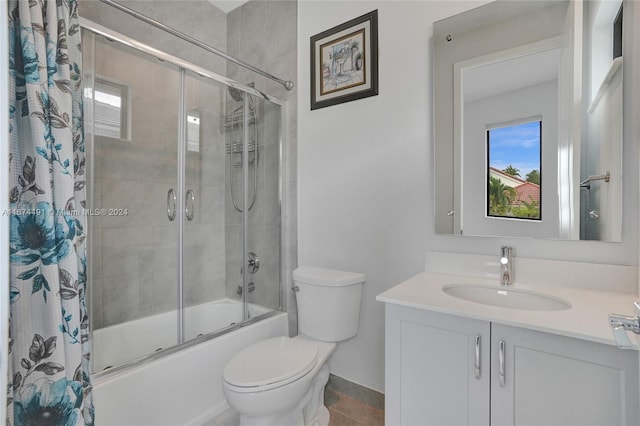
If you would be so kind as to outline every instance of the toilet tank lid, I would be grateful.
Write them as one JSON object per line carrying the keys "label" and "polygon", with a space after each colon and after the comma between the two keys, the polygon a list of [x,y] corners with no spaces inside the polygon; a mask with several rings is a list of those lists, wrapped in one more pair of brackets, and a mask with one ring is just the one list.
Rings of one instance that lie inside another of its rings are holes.
{"label": "toilet tank lid", "polygon": [[302,283],[323,286],[345,286],[364,283],[365,279],[365,275],[363,273],[359,273],[335,270],[316,267],[303,266],[293,270],[293,280]]}

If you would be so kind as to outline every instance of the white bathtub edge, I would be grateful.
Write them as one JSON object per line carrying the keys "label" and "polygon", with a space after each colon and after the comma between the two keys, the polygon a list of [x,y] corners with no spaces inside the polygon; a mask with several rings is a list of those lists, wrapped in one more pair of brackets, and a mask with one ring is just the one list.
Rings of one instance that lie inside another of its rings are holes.
{"label": "white bathtub edge", "polygon": [[194,425],[220,413],[226,403],[222,390],[222,370],[230,358],[241,349],[255,342],[273,337],[288,335],[288,318],[286,313],[281,313],[235,331],[191,347],[125,372],[102,377],[94,383],[93,392],[97,423],[103,426],[157,426]]}
{"label": "white bathtub edge", "polygon": [[200,415],[196,418],[188,422],[185,426],[202,426],[206,423],[212,420],[219,415],[230,408],[226,402],[222,402],[213,408],[204,413]]}

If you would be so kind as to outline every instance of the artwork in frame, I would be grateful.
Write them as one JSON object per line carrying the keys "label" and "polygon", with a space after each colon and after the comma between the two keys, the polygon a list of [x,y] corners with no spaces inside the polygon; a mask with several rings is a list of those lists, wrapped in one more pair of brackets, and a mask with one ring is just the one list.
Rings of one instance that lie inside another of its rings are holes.
{"label": "artwork in frame", "polygon": [[377,9],[366,14],[320,33],[311,37],[311,110],[378,95],[378,51],[377,28]]}

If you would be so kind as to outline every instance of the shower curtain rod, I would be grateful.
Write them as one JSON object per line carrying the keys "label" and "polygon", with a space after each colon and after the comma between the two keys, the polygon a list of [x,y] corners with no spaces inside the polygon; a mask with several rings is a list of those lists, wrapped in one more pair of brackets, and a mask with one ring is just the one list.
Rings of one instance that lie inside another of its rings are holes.
{"label": "shower curtain rod", "polygon": [[160,29],[184,40],[212,53],[243,67],[281,84],[288,90],[292,90],[295,87],[293,81],[285,81],[234,57],[222,51],[200,41],[188,35],[174,29],[162,23],[133,10],[113,0],[98,0],[103,3],[119,10],[135,18],[145,22]]}

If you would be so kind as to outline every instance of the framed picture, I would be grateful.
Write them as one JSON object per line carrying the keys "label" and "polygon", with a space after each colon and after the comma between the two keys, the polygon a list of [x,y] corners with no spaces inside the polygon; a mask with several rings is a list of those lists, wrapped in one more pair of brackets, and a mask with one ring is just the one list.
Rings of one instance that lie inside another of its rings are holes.
{"label": "framed picture", "polygon": [[311,37],[311,110],[334,105],[376,95],[378,94],[378,54],[377,25],[377,9],[371,12],[332,28]]}

